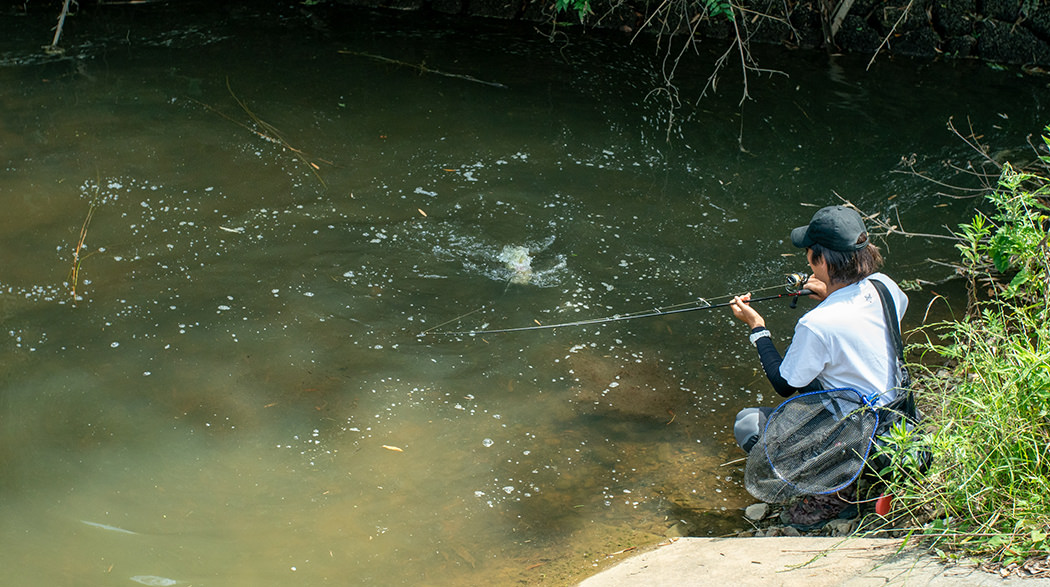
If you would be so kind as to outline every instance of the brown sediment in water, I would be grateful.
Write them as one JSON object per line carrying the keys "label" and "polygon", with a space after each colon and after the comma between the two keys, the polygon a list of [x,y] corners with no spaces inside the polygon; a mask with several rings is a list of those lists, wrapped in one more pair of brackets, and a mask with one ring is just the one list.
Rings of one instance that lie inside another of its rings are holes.
{"label": "brown sediment in water", "polygon": [[575,382],[574,389],[575,393],[574,400],[578,412],[587,414],[645,419],[669,423],[689,406],[692,395],[683,389],[671,372],[656,359],[623,359],[587,351],[580,351],[570,355],[569,362]]}

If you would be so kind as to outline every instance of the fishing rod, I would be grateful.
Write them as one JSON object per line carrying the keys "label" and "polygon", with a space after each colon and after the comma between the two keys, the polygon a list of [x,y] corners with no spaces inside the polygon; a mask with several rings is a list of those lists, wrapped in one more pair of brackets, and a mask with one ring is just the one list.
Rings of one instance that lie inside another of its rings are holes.
{"label": "fishing rod", "polygon": [[[448,332],[436,332],[435,334],[457,336],[514,332],[550,329],[562,327],[572,327],[599,324],[643,318],[671,315],[688,312],[720,308],[730,306],[733,301],[711,304],[705,300],[701,300],[705,305],[692,306],[669,309],[655,309],[651,311],[554,324],[539,324],[532,326],[498,329],[478,329],[466,331]],[[809,276],[801,273],[787,275],[789,292],[749,299],[748,303],[759,302],[792,297],[791,308],[795,307],[799,297],[813,294],[811,290],[803,288]]]}

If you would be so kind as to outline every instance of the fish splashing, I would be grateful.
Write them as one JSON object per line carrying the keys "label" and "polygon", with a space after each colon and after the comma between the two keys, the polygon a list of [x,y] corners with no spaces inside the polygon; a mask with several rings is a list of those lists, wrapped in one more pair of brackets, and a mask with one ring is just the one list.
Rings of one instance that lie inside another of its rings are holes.
{"label": "fish splashing", "polygon": [[502,261],[511,273],[509,280],[510,283],[519,284],[525,284],[529,282],[532,276],[533,271],[531,266],[532,258],[527,247],[521,246],[505,245],[497,259]]}

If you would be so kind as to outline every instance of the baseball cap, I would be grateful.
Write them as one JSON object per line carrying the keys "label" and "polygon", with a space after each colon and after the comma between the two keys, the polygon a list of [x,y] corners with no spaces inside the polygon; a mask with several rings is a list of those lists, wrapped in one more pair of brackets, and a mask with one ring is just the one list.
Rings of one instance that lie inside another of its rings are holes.
{"label": "baseball cap", "polygon": [[796,247],[805,248],[817,244],[829,249],[842,252],[850,252],[864,249],[868,244],[868,240],[858,243],[861,236],[867,232],[862,218],[856,210],[840,205],[824,207],[813,215],[810,224],[793,229],[791,233],[791,240]]}

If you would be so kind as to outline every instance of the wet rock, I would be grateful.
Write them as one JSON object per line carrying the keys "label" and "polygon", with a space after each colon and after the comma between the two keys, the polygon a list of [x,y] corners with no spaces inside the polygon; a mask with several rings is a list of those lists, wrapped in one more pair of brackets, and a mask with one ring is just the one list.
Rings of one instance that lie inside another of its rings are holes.
{"label": "wet rock", "polygon": [[667,529],[664,536],[671,538],[684,537],[689,536],[691,525],[685,521],[680,521]]}
{"label": "wet rock", "polygon": [[1031,32],[1025,28],[989,19],[978,23],[977,42],[976,52],[979,57],[991,61],[1003,63],[1021,63],[1043,65],[1050,65],[1050,46],[1043,42]]}
{"label": "wet rock", "polygon": [[972,16],[977,10],[976,0],[939,0],[934,2],[931,11],[932,24],[941,34],[950,37],[969,35],[973,32],[973,21]]}
{"label": "wet rock", "polygon": [[749,520],[757,522],[765,518],[769,511],[769,504],[763,503],[756,503],[747,507],[745,511],[745,517]]}
{"label": "wet rock", "polygon": [[931,58],[937,55],[937,50],[940,44],[940,39],[934,30],[928,27],[918,29],[904,33],[892,40],[894,52],[895,54],[913,57],[927,57]]}
{"label": "wet rock", "polygon": [[878,50],[883,38],[863,17],[851,15],[845,18],[842,25],[835,38],[836,44],[845,51],[866,54],[873,54]]}
{"label": "wet rock", "polygon": [[996,19],[1008,22],[1015,22],[1020,15],[1020,11],[1022,2],[1018,0],[983,0],[982,7],[985,16]]}
{"label": "wet rock", "polygon": [[903,3],[899,5],[888,3],[875,10],[873,15],[879,24],[881,31],[887,35],[891,30],[897,35],[927,27],[929,24],[927,16],[926,5],[931,2],[917,1],[913,4]]}
{"label": "wet rock", "polygon": [[825,527],[829,535],[834,536],[847,536],[851,534],[856,526],[856,520],[852,519],[836,519],[829,521]]}
{"label": "wet rock", "polygon": [[1050,3],[1043,2],[1035,11],[1028,15],[1027,19],[1024,20],[1024,26],[1043,39],[1050,39]]}
{"label": "wet rock", "polygon": [[943,54],[949,57],[956,58],[964,58],[972,56],[976,46],[976,38],[968,35],[949,38],[943,44],[941,49]]}

